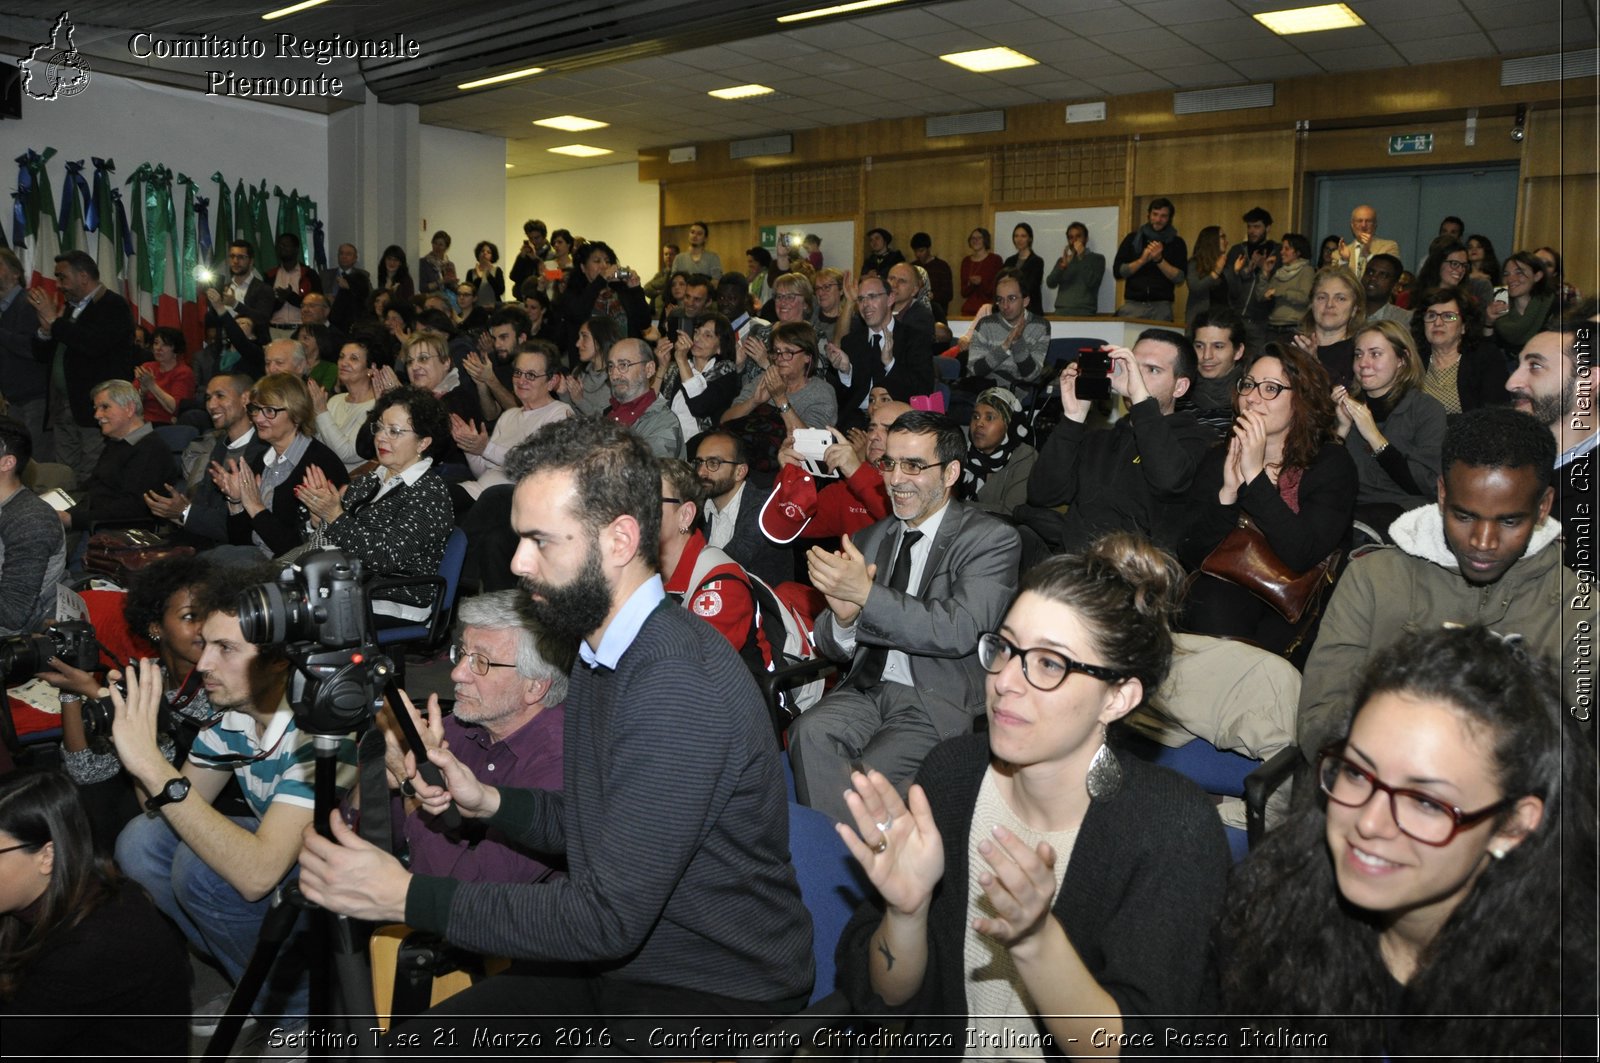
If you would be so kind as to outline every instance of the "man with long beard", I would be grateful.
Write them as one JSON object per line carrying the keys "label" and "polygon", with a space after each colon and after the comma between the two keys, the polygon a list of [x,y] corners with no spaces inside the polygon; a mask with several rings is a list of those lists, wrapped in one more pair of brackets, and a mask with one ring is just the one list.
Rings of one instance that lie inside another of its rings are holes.
{"label": "man with long beard", "polygon": [[[759,1031],[773,1014],[803,1007],[812,981],[811,928],[789,860],[783,774],[759,692],[744,664],[718,631],[666,599],[658,569],[658,534],[662,505],[659,468],[646,446],[619,424],[571,419],[550,425],[512,452],[505,471],[515,482],[511,523],[520,543],[512,564],[540,624],[581,639],[568,693],[565,725],[566,787],[561,793],[484,785],[446,749],[429,752],[444,775],[445,789],[411,779],[427,810],[440,813],[452,799],[460,812],[536,850],[566,854],[569,878],[539,885],[472,883],[414,875],[338,823],[331,842],[307,831],[302,880],[308,897],[337,912],[438,932],[459,946],[514,959],[510,971],[484,980],[417,1020],[430,1033],[458,1016],[499,1015],[507,1031],[539,1033],[550,1046],[575,1015],[616,1015],[611,1036],[645,1038],[669,1016],[698,1016],[728,1030]],[[473,1022],[453,1042],[466,1047],[483,1024]]]}

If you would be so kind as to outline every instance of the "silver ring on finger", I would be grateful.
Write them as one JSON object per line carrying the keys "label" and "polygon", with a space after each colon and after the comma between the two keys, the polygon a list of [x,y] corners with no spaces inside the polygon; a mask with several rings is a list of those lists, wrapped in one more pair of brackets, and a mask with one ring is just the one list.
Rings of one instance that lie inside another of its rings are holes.
{"label": "silver ring on finger", "polygon": [[875,822],[874,825],[881,833],[886,834],[892,827],[894,817],[891,813],[882,821]]}
{"label": "silver ring on finger", "polygon": [[874,852],[878,854],[884,853],[888,847],[888,838],[886,834],[874,848]]}

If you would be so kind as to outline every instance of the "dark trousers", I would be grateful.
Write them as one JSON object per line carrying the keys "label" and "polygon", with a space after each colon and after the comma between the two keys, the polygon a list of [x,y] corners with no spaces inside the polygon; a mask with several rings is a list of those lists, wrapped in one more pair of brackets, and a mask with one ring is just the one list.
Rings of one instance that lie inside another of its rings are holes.
{"label": "dark trousers", "polygon": [[[456,1055],[481,1057],[493,1054],[563,1058],[591,1055],[678,1059],[731,1059],[738,1055],[739,1045],[731,1040],[715,1046],[706,1039],[718,1035],[751,1035],[766,1029],[785,1014],[799,1010],[804,1001],[764,1004],[684,988],[650,985],[579,973],[537,974],[538,969],[580,970],[558,965],[517,964],[505,974],[489,977],[419,1016],[392,1029],[385,1047],[386,1057]],[[697,1040],[685,1039],[694,1030]]]}

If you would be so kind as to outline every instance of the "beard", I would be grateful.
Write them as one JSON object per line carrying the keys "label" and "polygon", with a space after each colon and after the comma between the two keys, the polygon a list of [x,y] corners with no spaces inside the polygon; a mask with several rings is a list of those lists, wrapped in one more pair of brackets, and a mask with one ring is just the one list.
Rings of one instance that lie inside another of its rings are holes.
{"label": "beard", "polygon": [[554,585],[526,576],[520,580],[521,588],[530,594],[529,611],[537,622],[554,632],[580,639],[585,638],[599,628],[611,610],[611,588],[605,577],[595,548],[591,543],[581,571],[565,585]]}

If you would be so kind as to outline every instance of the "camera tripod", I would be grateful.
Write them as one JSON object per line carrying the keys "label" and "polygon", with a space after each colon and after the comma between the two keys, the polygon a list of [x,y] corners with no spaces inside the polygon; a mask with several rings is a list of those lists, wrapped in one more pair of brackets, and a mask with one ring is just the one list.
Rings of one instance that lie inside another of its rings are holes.
{"label": "camera tripod", "polygon": [[[256,998],[303,912],[312,914],[311,942],[331,958],[331,966],[311,963],[309,1016],[341,1017],[349,1037],[307,1038],[311,1056],[321,1056],[332,1043],[356,1046],[377,1025],[369,972],[360,955],[350,918],[322,910],[304,896],[295,881],[277,888],[260,930],[256,946],[203,1057],[209,1063],[226,1061],[243,1027],[248,1007]],[[338,812],[338,757],[343,738],[382,708],[385,698],[423,777],[435,786],[443,786],[442,773],[426,758],[426,748],[413,720],[399,700],[392,661],[384,655],[365,653],[368,647],[347,653],[347,660],[326,676],[314,676],[301,664],[307,682],[290,701],[298,724],[314,736],[314,823],[318,834],[331,839],[329,818]],[[452,829],[461,823],[453,806],[440,817]],[[358,688],[361,695],[361,718],[350,719]],[[336,984],[340,996],[331,995]],[[381,681],[382,696],[375,693]]]}

